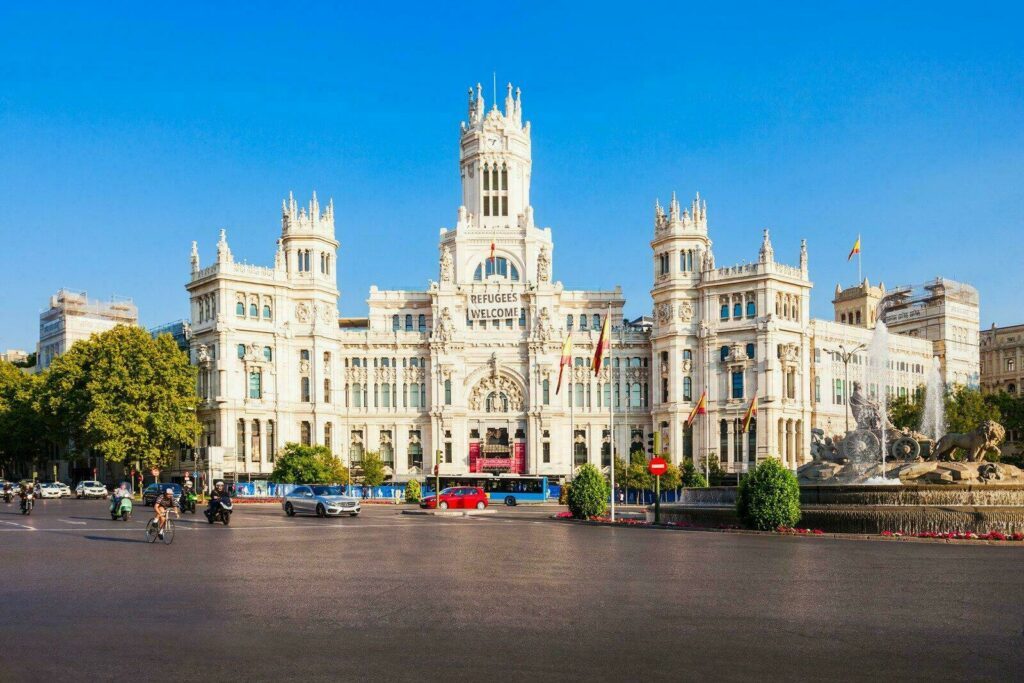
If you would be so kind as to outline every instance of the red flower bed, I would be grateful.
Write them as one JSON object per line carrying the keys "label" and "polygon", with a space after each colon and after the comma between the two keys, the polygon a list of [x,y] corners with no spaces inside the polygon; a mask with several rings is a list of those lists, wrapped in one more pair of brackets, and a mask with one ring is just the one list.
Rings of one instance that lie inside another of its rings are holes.
{"label": "red flower bed", "polygon": [[[1008,535],[998,531],[993,531],[980,534],[973,532],[964,532],[960,531],[952,532],[940,532],[929,531],[910,534],[908,536],[919,538],[953,540],[974,540],[997,541],[1024,541],[1024,533],[1018,532]],[[898,537],[904,535],[900,532],[895,532],[887,530],[880,533],[884,537]]]}
{"label": "red flower bed", "polygon": [[824,531],[820,529],[800,528],[780,526],[776,530],[777,533],[796,535],[823,535]]}

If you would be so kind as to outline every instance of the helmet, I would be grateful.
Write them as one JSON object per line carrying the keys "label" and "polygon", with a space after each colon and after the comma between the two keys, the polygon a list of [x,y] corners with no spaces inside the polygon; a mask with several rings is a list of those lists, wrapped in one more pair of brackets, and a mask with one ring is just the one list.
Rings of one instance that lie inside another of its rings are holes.
{"label": "helmet", "polygon": [[165,494],[169,495],[173,495],[173,489],[171,488],[166,488],[165,490]]}

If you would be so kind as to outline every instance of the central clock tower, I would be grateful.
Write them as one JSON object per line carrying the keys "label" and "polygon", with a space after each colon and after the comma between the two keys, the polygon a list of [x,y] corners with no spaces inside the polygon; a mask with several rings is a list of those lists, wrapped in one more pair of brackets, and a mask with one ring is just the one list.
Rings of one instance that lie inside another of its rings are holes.
{"label": "central clock tower", "polygon": [[530,124],[522,124],[522,107],[520,91],[508,84],[503,113],[496,104],[487,112],[480,84],[469,90],[468,121],[463,123],[460,144],[460,165],[463,206],[477,228],[515,229],[533,222],[529,206],[529,192],[531,168]]}

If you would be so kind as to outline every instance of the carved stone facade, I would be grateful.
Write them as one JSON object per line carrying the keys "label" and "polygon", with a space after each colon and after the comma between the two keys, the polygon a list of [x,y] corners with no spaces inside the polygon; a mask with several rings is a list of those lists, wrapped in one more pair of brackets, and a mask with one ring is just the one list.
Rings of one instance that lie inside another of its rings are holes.
{"label": "carved stone facade", "polygon": [[[190,252],[193,322],[192,357],[199,370],[203,453],[218,474],[237,477],[268,475],[276,454],[288,441],[323,444],[356,468],[368,449],[378,450],[398,479],[429,473],[437,462],[443,474],[477,474],[484,459],[488,470],[565,477],[585,461],[607,468],[611,449],[624,458],[658,429],[671,459],[717,457],[730,470],[744,470],[757,460],[775,454],[793,468],[810,458],[810,425],[815,408],[812,390],[813,325],[808,317],[807,245],[801,245],[799,267],[779,263],[765,230],[757,263],[715,268],[706,204],[698,197],[685,211],[673,195],[667,212],[656,204],[652,247],[655,263],[651,301],[640,305],[654,317],[624,322],[622,290],[570,291],[554,278],[552,229],[536,226],[529,194],[532,164],[530,124],[523,121],[521,94],[508,85],[503,107],[486,108],[481,88],[472,88],[459,142],[462,197],[454,227],[440,230],[438,249],[439,280],[417,291],[370,288],[366,318],[339,318],[333,204],[322,209],[315,197],[301,209],[291,197],[283,204],[281,237],[273,246],[273,268],[235,262],[222,230],[213,264],[202,269],[197,245]],[[612,315],[611,363],[595,372],[590,365],[603,321]],[[738,433],[738,425],[754,394],[761,402],[754,435]],[[573,339],[571,363],[556,394],[562,343],[567,334]],[[685,419],[706,388],[709,412],[686,430]]]}

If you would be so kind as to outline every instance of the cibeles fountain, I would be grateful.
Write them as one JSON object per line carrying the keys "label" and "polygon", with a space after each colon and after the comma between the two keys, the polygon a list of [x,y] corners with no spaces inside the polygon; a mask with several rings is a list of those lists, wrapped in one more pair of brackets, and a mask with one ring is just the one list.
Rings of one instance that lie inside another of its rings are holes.
{"label": "cibeles fountain", "polygon": [[[863,380],[877,389],[866,396],[862,381],[854,381],[847,408],[854,421],[843,434],[828,434],[822,429],[812,429],[811,460],[797,470],[801,501],[801,526],[836,532],[868,533],[895,532],[1024,532],[1024,471],[1016,467],[986,460],[987,453],[997,455],[1006,432],[1000,424],[988,420],[965,433],[947,433],[943,410],[945,390],[937,357],[933,361],[927,381],[923,417],[917,431],[892,425],[883,389],[889,384],[888,335],[880,313],[871,343],[866,346]],[[680,504],[662,506],[665,519],[701,525],[738,524],[735,512],[736,487],[713,487],[701,489],[684,489]]]}

